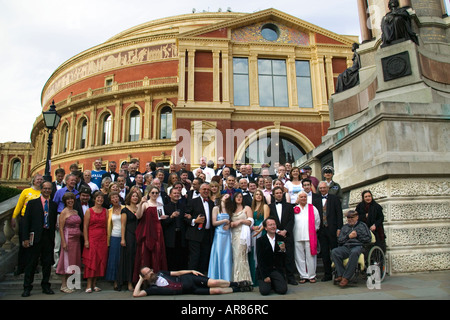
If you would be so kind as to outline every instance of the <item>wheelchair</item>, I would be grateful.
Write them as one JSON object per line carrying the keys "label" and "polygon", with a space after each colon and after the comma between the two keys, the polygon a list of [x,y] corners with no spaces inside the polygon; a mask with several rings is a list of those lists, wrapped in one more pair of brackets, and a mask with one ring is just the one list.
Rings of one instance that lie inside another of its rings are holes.
{"label": "wheelchair", "polygon": [[[387,270],[387,266],[385,254],[381,247],[375,244],[376,240],[375,235],[371,232],[372,236],[371,243],[364,246],[362,251],[358,259],[358,263],[353,278],[348,280],[350,282],[357,283],[358,279],[360,276],[366,281],[369,277],[373,284],[377,281],[382,282],[386,276]],[[333,283],[336,277],[336,273],[335,266],[334,262],[332,262]],[[343,261],[344,267],[346,267],[349,259],[348,258]]]}

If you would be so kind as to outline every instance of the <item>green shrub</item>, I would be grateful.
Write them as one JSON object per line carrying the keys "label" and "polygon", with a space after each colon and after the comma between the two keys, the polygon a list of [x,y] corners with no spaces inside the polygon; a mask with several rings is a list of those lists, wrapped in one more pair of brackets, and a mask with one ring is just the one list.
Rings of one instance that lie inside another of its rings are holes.
{"label": "green shrub", "polygon": [[19,194],[23,191],[19,189],[2,186],[0,184],[0,202],[2,202]]}

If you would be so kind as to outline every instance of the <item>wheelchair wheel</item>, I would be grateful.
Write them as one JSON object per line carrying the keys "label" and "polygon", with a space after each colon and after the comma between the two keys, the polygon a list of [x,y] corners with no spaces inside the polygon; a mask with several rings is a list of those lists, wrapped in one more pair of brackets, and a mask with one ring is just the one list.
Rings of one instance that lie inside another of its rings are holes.
{"label": "wheelchair wheel", "polygon": [[386,273],[386,261],[385,256],[383,251],[380,247],[376,246],[375,246],[370,249],[370,250],[367,256],[367,267],[371,266],[375,266],[379,268],[380,272],[380,281],[383,281],[385,277]]}

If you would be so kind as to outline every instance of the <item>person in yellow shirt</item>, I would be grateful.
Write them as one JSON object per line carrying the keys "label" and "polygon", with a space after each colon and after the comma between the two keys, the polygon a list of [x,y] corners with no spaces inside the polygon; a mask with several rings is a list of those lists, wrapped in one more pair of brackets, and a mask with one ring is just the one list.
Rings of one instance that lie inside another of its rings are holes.
{"label": "person in yellow shirt", "polygon": [[41,194],[41,186],[44,181],[43,176],[37,173],[32,179],[30,188],[27,188],[22,191],[19,197],[19,199],[12,216],[11,223],[12,228],[15,229],[17,224],[19,227],[19,242],[20,244],[18,256],[18,264],[14,275],[19,275],[24,272],[25,265],[26,265],[28,249],[24,248],[22,245],[23,234],[20,220],[23,219],[28,201],[38,198]]}

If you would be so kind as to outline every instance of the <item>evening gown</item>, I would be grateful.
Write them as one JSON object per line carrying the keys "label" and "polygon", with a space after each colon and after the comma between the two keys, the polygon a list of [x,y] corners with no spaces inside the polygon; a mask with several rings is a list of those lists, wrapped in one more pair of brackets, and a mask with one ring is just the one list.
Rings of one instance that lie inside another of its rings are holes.
{"label": "evening gown", "polygon": [[[232,281],[241,281],[246,280],[251,281],[252,277],[251,276],[249,264],[248,259],[248,249],[247,244],[241,241],[241,233],[243,226],[242,224],[237,227],[232,228],[231,234],[232,236],[233,267],[232,277]],[[243,220],[247,219],[247,217],[245,210],[232,214],[231,221],[234,222],[239,220]]]}
{"label": "evening gown", "polygon": [[[257,265],[256,250],[256,240],[261,236],[266,234],[265,230],[264,230],[260,233],[255,237],[254,237],[252,232],[252,245],[251,250],[248,254],[248,256],[250,271],[252,278],[252,280],[255,287],[258,283],[256,277],[256,269]],[[259,218],[258,215],[257,211],[255,211],[253,216],[254,220],[254,226],[256,227],[261,225],[264,220],[264,215],[261,214]]]}
{"label": "evening gown", "polygon": [[142,267],[148,267],[153,269],[155,273],[157,273],[162,270],[167,270],[167,263],[163,230],[157,214],[157,207],[148,207],[143,214],[137,225],[136,232],[136,253],[134,269],[133,282],[137,282],[139,279],[139,272]]}
{"label": "evening gown", "polygon": [[72,274],[73,270],[69,269],[68,270],[69,266],[77,266],[81,268],[81,249],[80,240],[81,232],[80,225],[82,221],[79,215],[75,214],[67,217],[64,224],[63,235],[67,245],[68,250],[61,249],[60,254],[60,258],[57,266],[56,273],[61,275],[68,274]]}
{"label": "evening gown", "polygon": [[[231,233],[230,229],[225,230],[223,224],[216,227],[215,231],[214,238],[211,250],[208,273],[208,277],[214,279],[221,279],[231,281],[232,269],[232,263],[233,255],[232,257],[231,238]],[[219,213],[217,216],[217,221],[225,220],[226,219],[230,219],[228,213]]]}
{"label": "evening gown", "polygon": [[119,265],[118,280],[119,285],[125,281],[129,282],[133,282],[133,277],[134,267],[136,252],[136,237],[137,219],[135,214],[127,208],[123,208],[121,214],[126,214],[125,239],[126,246],[121,247],[120,261]]}
{"label": "evening gown", "polygon": [[90,219],[88,229],[89,248],[84,248],[83,253],[83,262],[85,267],[84,272],[84,278],[102,277],[105,275],[108,255],[107,232],[107,210],[104,208],[101,213],[96,213],[93,208],[89,208],[90,212]]}

